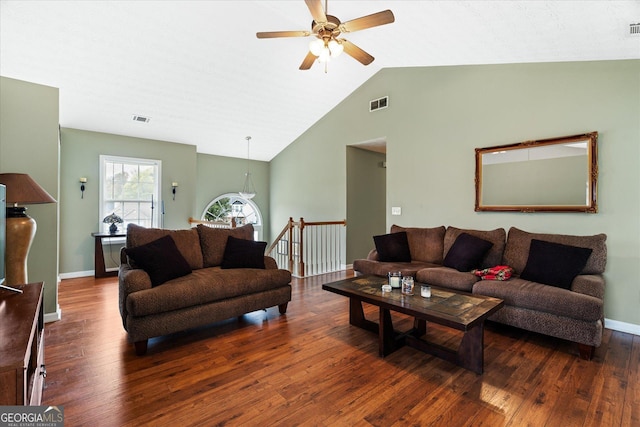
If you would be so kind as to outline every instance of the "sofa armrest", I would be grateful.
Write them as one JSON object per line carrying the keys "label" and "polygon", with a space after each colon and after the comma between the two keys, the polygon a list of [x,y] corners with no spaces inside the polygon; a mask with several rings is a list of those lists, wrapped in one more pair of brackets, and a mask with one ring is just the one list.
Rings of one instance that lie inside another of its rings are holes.
{"label": "sofa armrest", "polygon": [[374,248],[369,252],[367,256],[367,260],[378,261],[379,261],[379,256],[377,250]]}
{"label": "sofa armrest", "polygon": [[121,264],[119,271],[119,279],[120,289],[124,294],[128,294],[142,290],[152,288],[151,278],[145,270],[137,268],[133,268],[128,264]]}
{"label": "sofa armrest", "polygon": [[265,255],[264,257],[265,269],[278,269],[277,263],[275,259],[273,257],[267,256]]}
{"label": "sofa armrest", "polygon": [[148,274],[142,269],[135,269],[125,262],[120,265],[118,277],[119,289],[119,307],[121,316],[124,324],[126,321],[127,314],[126,305],[127,296],[131,293],[146,289],[152,288],[151,280]]}
{"label": "sofa armrest", "polygon": [[571,291],[595,297],[602,300],[604,297],[605,281],[603,275],[586,275],[585,274],[576,276],[572,283],[571,287]]}

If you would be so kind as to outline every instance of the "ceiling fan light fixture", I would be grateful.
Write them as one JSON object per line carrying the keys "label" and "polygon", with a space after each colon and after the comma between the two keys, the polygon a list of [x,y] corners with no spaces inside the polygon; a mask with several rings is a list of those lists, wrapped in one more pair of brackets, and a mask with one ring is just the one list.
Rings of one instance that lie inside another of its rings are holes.
{"label": "ceiling fan light fixture", "polygon": [[324,49],[325,45],[324,46],[324,41],[321,39],[315,39],[309,43],[309,51],[314,55],[319,57]]}
{"label": "ceiling fan light fixture", "polygon": [[331,55],[330,50],[326,47],[324,48],[323,48],[318,58],[318,61],[322,63],[326,63],[327,62],[331,59]]}
{"label": "ceiling fan light fixture", "polygon": [[327,45],[333,59],[337,57],[343,52],[344,48],[341,43],[334,39],[332,39]]}

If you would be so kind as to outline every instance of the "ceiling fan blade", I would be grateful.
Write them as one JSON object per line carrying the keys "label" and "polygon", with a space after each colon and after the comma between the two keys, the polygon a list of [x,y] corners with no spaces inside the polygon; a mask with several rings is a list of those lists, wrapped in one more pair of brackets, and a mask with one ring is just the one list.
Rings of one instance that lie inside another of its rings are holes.
{"label": "ceiling fan blade", "polygon": [[374,61],[374,57],[369,54],[354,44],[344,39],[341,40],[345,53],[346,53],[364,65],[368,65]]}
{"label": "ceiling fan blade", "polygon": [[310,69],[313,64],[317,58],[318,57],[314,55],[310,52],[308,52],[302,63],[299,68],[301,70],[306,70]]}
{"label": "ceiling fan blade", "polygon": [[327,23],[327,18],[325,12],[322,5],[322,0],[305,0],[305,2],[310,11],[313,18],[316,23]]}
{"label": "ceiling fan blade", "polygon": [[389,9],[381,12],[376,13],[358,18],[342,23],[340,27],[341,32],[352,32],[386,24],[393,23],[395,20],[393,13]]}
{"label": "ceiling fan blade", "polygon": [[261,39],[268,38],[291,37],[306,37],[312,34],[308,31],[276,31],[274,32],[257,32],[256,34],[257,38]]}

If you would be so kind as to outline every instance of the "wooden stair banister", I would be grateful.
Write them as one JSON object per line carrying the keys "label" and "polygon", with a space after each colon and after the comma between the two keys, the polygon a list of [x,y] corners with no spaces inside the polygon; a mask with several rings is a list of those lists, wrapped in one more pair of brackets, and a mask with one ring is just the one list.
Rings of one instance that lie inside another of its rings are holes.
{"label": "wooden stair banister", "polygon": [[[328,227],[346,226],[346,220],[338,221],[321,221],[307,222],[302,218],[297,222],[291,217],[271,245],[265,251],[266,255],[274,257],[281,268],[287,267],[295,276],[304,277],[309,273],[307,266],[308,260],[312,260],[313,274],[319,274],[337,270],[340,263],[340,251],[335,248],[343,244],[342,232],[337,239],[334,234],[329,238],[326,231]],[[320,231],[314,232],[309,232],[314,228]],[[333,266],[326,269],[327,264]],[[330,242],[334,245],[329,247]]]}

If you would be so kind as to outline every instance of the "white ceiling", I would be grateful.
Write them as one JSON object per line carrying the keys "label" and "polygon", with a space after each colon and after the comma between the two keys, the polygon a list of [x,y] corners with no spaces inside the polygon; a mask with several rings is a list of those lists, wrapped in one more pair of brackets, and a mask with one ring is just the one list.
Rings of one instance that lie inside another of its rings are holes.
{"label": "white ceiling", "polygon": [[[298,71],[311,38],[256,39],[256,31],[307,30],[312,18],[303,0],[273,1],[0,1],[0,75],[60,88],[60,126],[196,145],[199,153],[246,158],[247,150],[245,136],[251,135],[251,159],[270,160],[381,68],[397,67],[625,59],[640,58],[640,35],[630,36],[630,24],[640,23],[640,1],[417,1],[383,0],[360,1],[330,0],[328,12],[345,21],[387,9],[394,11],[395,23],[352,33],[344,36],[377,59],[366,67],[344,54],[330,63],[327,74],[319,63],[307,71]],[[132,115],[151,116],[149,124],[133,122]]]}

